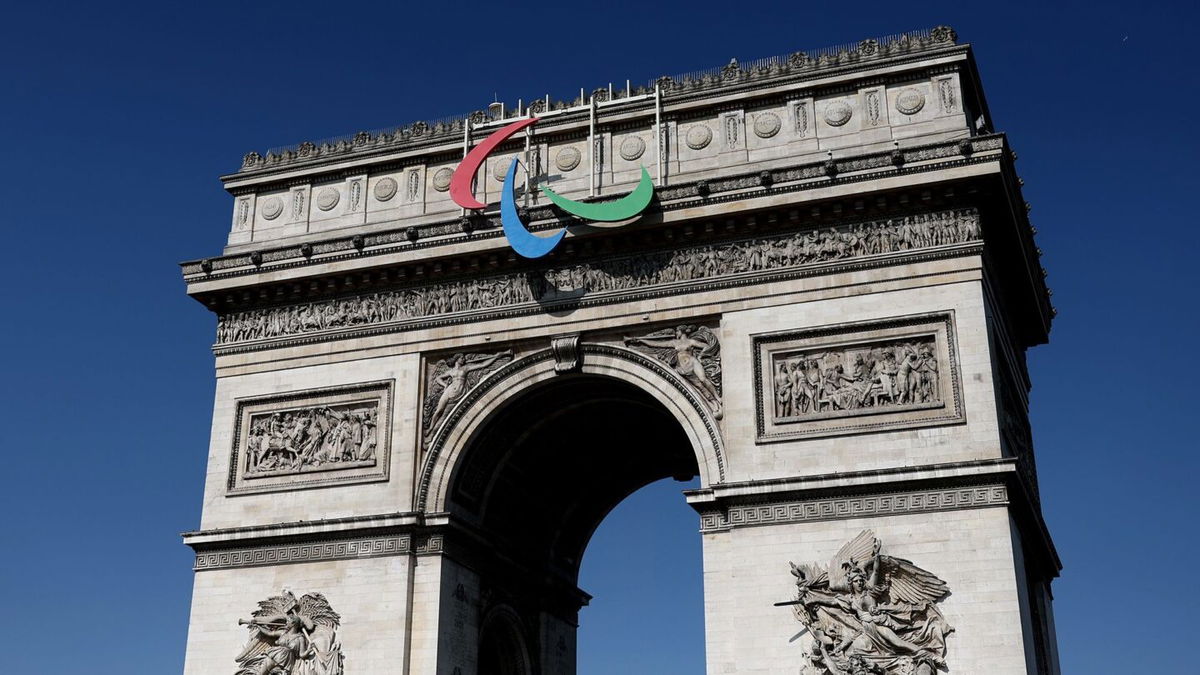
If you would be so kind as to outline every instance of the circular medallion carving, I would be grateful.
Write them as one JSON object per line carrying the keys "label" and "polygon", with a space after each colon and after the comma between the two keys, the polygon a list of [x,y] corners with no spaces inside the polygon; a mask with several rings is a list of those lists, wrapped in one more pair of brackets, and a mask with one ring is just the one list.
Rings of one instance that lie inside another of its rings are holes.
{"label": "circular medallion carving", "polygon": [[283,202],[281,198],[277,197],[271,197],[264,201],[262,207],[262,211],[263,217],[267,220],[272,220],[276,218],[282,213],[283,207]]}
{"label": "circular medallion carving", "polygon": [[494,179],[499,182],[503,182],[510,166],[517,159],[515,155],[507,158],[503,158],[497,161],[493,165],[493,169],[492,174]]}
{"label": "circular medallion carving", "polygon": [[699,124],[690,128],[686,135],[685,140],[688,147],[694,150],[699,150],[708,146],[712,139],[713,133],[707,125]]}
{"label": "circular medallion carving", "polygon": [[340,193],[337,189],[330,187],[324,187],[317,193],[316,202],[318,208],[322,211],[328,211],[334,208],[340,200]]}
{"label": "circular medallion carving", "polygon": [[642,156],[646,147],[645,142],[639,136],[628,136],[620,143],[619,153],[622,158],[627,161],[634,161]]}
{"label": "circular medallion carving", "polygon": [[768,112],[759,115],[755,118],[753,128],[756,135],[761,138],[769,138],[774,136],[780,131],[782,124],[781,120],[778,115]]}
{"label": "circular medallion carving", "polygon": [[825,121],[831,126],[839,127],[845,124],[851,119],[853,112],[851,106],[844,101],[839,101],[830,102],[825,108],[824,117]]}
{"label": "circular medallion carving", "polygon": [[555,165],[561,171],[570,171],[576,168],[580,164],[582,155],[579,149],[574,147],[565,147],[558,151],[555,157]]}
{"label": "circular medallion carving", "polygon": [[385,177],[376,183],[373,192],[377,200],[382,201],[387,201],[394,197],[398,189],[398,185],[397,181],[390,177]]}
{"label": "circular medallion carving", "polygon": [[920,111],[923,107],[925,103],[925,97],[921,92],[915,89],[909,88],[901,91],[898,95],[896,101],[896,109],[900,112],[907,115],[912,115]]}
{"label": "circular medallion carving", "polygon": [[432,183],[435,190],[441,192],[447,191],[452,180],[453,172],[450,168],[442,168],[435,172],[432,179]]}

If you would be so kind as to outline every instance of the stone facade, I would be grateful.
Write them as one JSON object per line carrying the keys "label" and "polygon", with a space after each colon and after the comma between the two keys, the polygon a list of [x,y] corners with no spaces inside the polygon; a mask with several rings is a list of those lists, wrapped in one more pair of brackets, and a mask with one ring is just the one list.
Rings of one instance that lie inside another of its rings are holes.
{"label": "stone facade", "polygon": [[[685,496],[699,514],[704,560],[708,673],[966,673],[1055,675],[1058,671],[1049,592],[1060,566],[1041,516],[1028,422],[1025,350],[1046,341],[1053,314],[1007,139],[983,128],[989,115],[969,48],[941,28],[891,39],[725,67],[626,89],[602,88],[575,102],[539,101],[525,111],[493,111],[246,157],[241,170],[223,178],[235,200],[225,254],[182,264],[189,293],[217,315],[217,387],[202,521],[184,540],[197,552],[186,674],[256,672],[572,675],[578,612],[590,597],[576,585],[579,561],[593,527],[626,493],[658,478],[701,479]],[[646,168],[656,181],[655,201],[638,222],[611,229],[577,225],[533,191],[518,197],[533,231],[571,226],[562,245],[543,260],[521,260],[506,245],[494,206],[512,157],[520,157],[532,181],[574,199],[624,194]],[[475,196],[493,206],[464,215],[446,193],[466,137],[474,143],[519,113],[542,117],[532,137],[502,145],[480,169]]]}

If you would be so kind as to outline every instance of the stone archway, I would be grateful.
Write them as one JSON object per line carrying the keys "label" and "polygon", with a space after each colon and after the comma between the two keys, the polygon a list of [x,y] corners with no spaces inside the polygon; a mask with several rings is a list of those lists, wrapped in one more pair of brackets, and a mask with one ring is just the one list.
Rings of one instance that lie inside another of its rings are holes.
{"label": "stone archway", "polygon": [[[536,352],[499,370],[476,387],[452,412],[443,435],[432,443],[424,474],[428,479],[425,506],[432,518],[448,523],[447,548],[458,548],[445,573],[469,589],[478,627],[441,639],[449,650],[473,640],[480,674],[494,670],[501,675],[516,672],[512,655],[528,647],[532,673],[540,675],[574,674],[577,615],[591,597],[577,585],[582,556],[595,530],[612,509],[638,489],[667,477],[686,482],[699,475],[702,485],[720,482],[723,462],[715,424],[693,392],[668,369],[627,350],[600,345],[582,345],[583,365],[569,372],[556,372],[553,355]],[[463,604],[452,598],[444,600],[451,611]],[[494,619],[500,606],[505,620]]]}
{"label": "stone archway", "polygon": [[581,362],[566,375],[557,363],[552,349],[535,352],[506,365],[484,379],[451,410],[446,423],[433,439],[423,460],[415,495],[415,510],[427,513],[446,512],[447,487],[464,449],[469,446],[485,422],[527,391],[555,379],[584,375],[626,382],[658,402],[683,429],[695,458],[702,488],[723,482],[726,464],[718,423],[695,390],[668,367],[635,351],[611,345],[585,343],[578,347]]}

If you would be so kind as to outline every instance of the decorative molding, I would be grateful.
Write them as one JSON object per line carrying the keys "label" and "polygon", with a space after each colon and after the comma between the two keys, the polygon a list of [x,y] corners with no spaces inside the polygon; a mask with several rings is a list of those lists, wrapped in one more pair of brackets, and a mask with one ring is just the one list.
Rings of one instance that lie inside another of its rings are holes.
{"label": "decorative molding", "polygon": [[250,197],[238,198],[237,205],[237,213],[235,225],[235,229],[240,230],[245,228],[249,225],[251,201]]}
{"label": "decorative molding", "polygon": [[1008,488],[1001,484],[996,484],[851,496],[842,496],[795,500],[768,501],[730,506],[726,509],[706,510],[701,513],[701,533],[709,533],[744,527],[822,521],[1001,506],[1009,504]]}
{"label": "decorative molding", "polygon": [[415,203],[421,198],[421,174],[420,170],[415,169],[407,172],[405,200],[408,203]]}
{"label": "decorative molding", "polygon": [[[416,510],[426,512],[434,470],[450,433],[472,406],[497,385],[516,373],[555,358],[552,349],[545,349],[518,358],[493,371],[472,387],[453,406],[433,437],[428,443],[417,485]],[[666,364],[630,349],[603,344],[583,343],[580,347],[580,358],[592,354],[626,361],[645,368],[661,378],[684,397],[703,421],[711,443],[717,466],[718,482],[724,481],[726,468],[721,434],[707,402],[680,376]]]}
{"label": "decorative molding", "polygon": [[393,177],[384,177],[376,183],[373,192],[374,196],[378,201],[385,202],[390,200],[395,196],[398,191],[398,183]]}
{"label": "decorative molding", "polygon": [[393,556],[412,552],[412,537],[408,534],[384,534],[386,535],[350,537],[299,543],[285,543],[197,552],[194,570],[199,571],[297,563]]}
{"label": "decorative molding", "polygon": [[793,104],[793,111],[795,127],[795,136],[802,138],[808,137],[810,121],[810,101],[805,100],[803,101],[798,101]]}
{"label": "decorative molding", "polygon": [[709,145],[713,136],[711,128],[707,124],[699,123],[690,127],[687,132],[685,137],[685,141],[688,147],[694,150],[701,150]]}
{"label": "decorative molding", "polygon": [[453,170],[447,167],[439,168],[433,175],[432,183],[435,190],[439,192],[444,192],[448,190],[450,185],[453,174]]}
{"label": "decorative molding", "polygon": [[317,192],[316,199],[317,208],[326,212],[331,210],[337,205],[341,198],[340,191],[332,187],[324,187]]}
{"label": "decorative molding", "polygon": [[239,399],[236,407],[226,495],[231,496],[387,480],[391,453],[390,438],[394,380],[382,381]]}
{"label": "decorative molding", "polygon": [[631,135],[622,140],[619,147],[619,154],[621,158],[627,161],[635,161],[644,154],[646,147],[645,141],[639,136]]}
{"label": "decorative molding", "polygon": [[778,115],[772,112],[764,112],[755,116],[753,127],[756,136],[765,139],[773,137],[779,132],[782,126],[782,122]]}
{"label": "decorative molding", "polygon": [[863,105],[865,112],[865,122],[867,126],[879,126],[883,121],[883,105],[882,100],[886,91],[882,88],[876,88],[865,91],[863,97]]}
{"label": "decorative molding", "polygon": [[560,374],[577,370],[581,365],[580,342],[580,334],[575,334],[556,336],[551,339],[551,351],[555,360],[555,372]]}
{"label": "decorative molding", "polygon": [[840,100],[833,100],[826,103],[823,116],[826,123],[831,126],[838,127],[845,125],[850,120],[853,115],[853,109],[846,101]]}
{"label": "decorative molding", "polygon": [[943,113],[952,113],[957,111],[957,102],[955,82],[954,77],[944,77],[936,80],[936,84],[939,100],[941,104],[941,109]]}
{"label": "decorative molding", "polygon": [[[549,302],[595,294],[608,302],[629,298],[629,293],[643,293],[657,285],[670,294],[706,289],[723,276],[736,276],[739,283],[750,283],[749,275],[780,272],[830,273],[832,263],[979,241],[978,213],[972,208],[910,217],[863,222],[837,227],[646,253],[532,271],[453,281],[281,307],[243,311],[220,316],[217,334],[218,345],[320,334],[339,334],[385,324],[399,324],[460,313],[477,319],[490,311]],[[919,227],[944,232],[936,238],[904,238],[904,230]]]}
{"label": "decorative molding", "polygon": [[555,157],[555,165],[560,171],[567,172],[571,171],[578,167],[581,162],[582,154],[578,148],[571,146],[567,146],[558,150]]}
{"label": "decorative molding", "polygon": [[965,421],[953,311],[906,316],[883,320],[832,325],[754,336],[753,341],[757,442],[765,442],[961,423]]}
{"label": "decorative molding", "polygon": [[507,172],[512,163],[518,161],[517,155],[511,155],[496,159],[492,164],[491,176],[494,180],[501,183],[505,181]]}
{"label": "decorative molding", "polygon": [[722,149],[726,151],[742,149],[744,145],[741,131],[743,120],[741,113],[736,112],[721,113],[719,120],[723,135],[723,142]]}
{"label": "decorative molding", "polygon": [[262,213],[265,220],[273,220],[281,215],[283,211],[283,200],[277,196],[273,196],[263,200]]}
{"label": "decorative molding", "polygon": [[[906,147],[899,150],[847,156],[833,160],[835,172],[830,176],[825,160],[771,170],[770,192],[779,194],[824,189],[832,185],[854,184],[894,175],[910,175],[942,170],[953,167],[998,161],[995,151],[1007,150],[1003,133],[958,140]],[[460,244],[464,237],[459,216],[450,219],[360,235],[365,241],[365,248],[354,246],[354,236],[340,236],[312,243],[312,257],[302,251],[302,243],[258,250],[264,264],[275,270],[392,253],[398,250],[436,248]],[[655,191],[660,210],[665,212],[694,207],[703,185],[706,203],[716,204],[744,199],[746,188],[763,187],[759,171],[715,179],[673,184]],[[204,279],[221,279],[258,273],[261,268],[251,267],[250,252],[183,262],[181,266],[185,278],[203,274]],[[533,230],[550,229],[568,224],[549,207],[534,207],[529,213]],[[469,235],[473,240],[503,237],[498,217],[482,219],[481,230]],[[410,238],[409,232],[417,233],[417,243]],[[968,143],[969,155],[964,154],[963,143]]]}
{"label": "decorative molding", "polygon": [[[661,77],[645,86],[632,87],[629,95],[646,98],[657,87],[665,99],[685,98],[722,90],[739,89],[771,83],[820,77],[834,70],[842,71],[877,67],[881,61],[911,60],[925,53],[956,46],[957,35],[952,28],[940,26],[929,30],[915,31],[879,40],[865,40],[855,43],[762,59],[745,68],[735,62],[725,66],[674,77]],[[489,111],[476,111],[461,118],[431,122],[419,121],[408,125],[375,132],[363,131],[319,143],[305,142],[291,147],[269,151],[265,154],[250,152],[245,155],[238,173],[257,173],[297,164],[315,163],[352,154],[374,153],[452,143],[461,138],[468,119],[476,124],[494,119]],[[550,101],[549,109],[557,111],[586,105],[588,101]],[[612,92],[612,100],[618,100],[627,96],[625,91],[618,89]],[[606,89],[596,99],[609,98]],[[539,100],[537,107],[547,107]]]}
{"label": "decorative molding", "polygon": [[926,100],[924,94],[918,90],[910,87],[902,90],[897,94],[895,106],[898,111],[906,115],[913,115],[920,111],[924,106]]}

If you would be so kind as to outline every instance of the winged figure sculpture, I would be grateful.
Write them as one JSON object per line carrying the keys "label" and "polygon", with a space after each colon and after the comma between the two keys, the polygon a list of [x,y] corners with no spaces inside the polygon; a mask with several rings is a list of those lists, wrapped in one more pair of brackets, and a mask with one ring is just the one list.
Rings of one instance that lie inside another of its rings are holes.
{"label": "winged figure sculpture", "polygon": [[249,626],[250,636],[244,649],[235,659],[238,665],[235,675],[343,675],[343,654],[336,633],[340,620],[339,615],[333,611],[325,597],[319,593],[305,594],[298,601],[290,591],[259,602],[259,609],[253,613],[252,618],[240,620],[239,624]]}
{"label": "winged figure sculpture", "polygon": [[907,560],[882,554],[880,541],[871,530],[866,530],[842,547],[828,565],[790,563],[797,590],[796,598],[776,605],[792,606],[796,617],[812,637],[812,646],[801,668],[802,675],[931,675],[946,668],[946,636],[954,631],[936,605],[951,592],[943,580]]}

